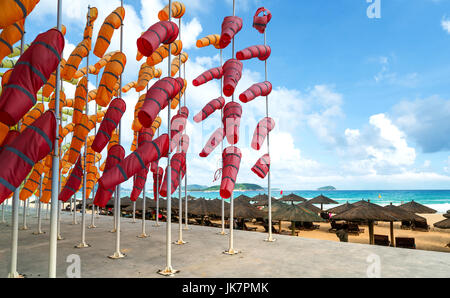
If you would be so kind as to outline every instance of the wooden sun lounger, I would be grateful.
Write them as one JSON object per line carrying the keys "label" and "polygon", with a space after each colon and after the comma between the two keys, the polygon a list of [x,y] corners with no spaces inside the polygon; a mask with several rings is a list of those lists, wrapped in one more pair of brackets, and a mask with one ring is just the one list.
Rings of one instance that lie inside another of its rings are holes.
{"label": "wooden sun lounger", "polygon": [[395,240],[396,247],[403,248],[415,249],[416,247],[415,242],[415,238],[400,237],[396,237]]}
{"label": "wooden sun lounger", "polygon": [[248,227],[246,223],[244,223],[244,229],[248,231],[256,231],[257,229],[257,227]]}
{"label": "wooden sun lounger", "polygon": [[430,226],[425,222],[421,222],[415,221],[414,223],[413,221],[412,227],[411,225],[412,230],[418,231],[422,231],[427,232],[430,230]]}
{"label": "wooden sun lounger", "polygon": [[388,246],[390,245],[389,237],[386,235],[380,235],[374,234],[374,243],[375,245]]}

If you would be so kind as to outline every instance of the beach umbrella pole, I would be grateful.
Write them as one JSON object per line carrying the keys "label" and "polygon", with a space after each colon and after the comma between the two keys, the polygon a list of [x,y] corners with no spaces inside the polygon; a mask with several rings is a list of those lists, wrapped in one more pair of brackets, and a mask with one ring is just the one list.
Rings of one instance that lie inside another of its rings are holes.
{"label": "beach umbrella pole", "polygon": [[[107,257],[113,259],[120,259],[126,257],[120,250],[120,231],[121,207],[120,188],[120,184],[116,186],[116,205],[117,209],[116,213],[117,217],[116,228],[115,226],[116,232],[115,251],[113,255]],[[123,52],[123,21],[122,19],[120,29],[120,52]],[[121,143],[121,123],[121,119],[118,126],[119,146]],[[119,94],[122,98],[122,75],[121,73],[119,84]],[[123,0],[121,0],[121,6],[123,9]]]}
{"label": "beach umbrella pole", "polygon": [[142,230],[141,234],[136,237],[141,238],[146,238],[150,236],[148,235],[147,235],[145,230],[146,212],[146,203],[145,190],[146,192],[145,186],[145,182],[143,188],[143,193],[142,210]]}
{"label": "beach umbrella pole", "polygon": [[391,241],[390,246],[395,247],[394,232],[394,225],[392,221],[390,223],[390,235]]}
{"label": "beach umbrella pole", "polygon": [[[171,168],[170,161],[172,156],[171,143],[171,100],[169,97],[168,106],[168,119],[167,126],[169,141],[169,145],[167,161],[167,168],[166,172],[167,180],[167,207],[166,238],[166,267],[163,269],[158,271],[159,274],[166,276],[173,276],[174,274],[179,272],[179,270],[173,270],[171,262]],[[169,44],[168,55],[168,76],[171,77],[171,44]],[[169,16],[168,20],[171,21],[172,17],[172,2],[173,1],[169,0]]]}

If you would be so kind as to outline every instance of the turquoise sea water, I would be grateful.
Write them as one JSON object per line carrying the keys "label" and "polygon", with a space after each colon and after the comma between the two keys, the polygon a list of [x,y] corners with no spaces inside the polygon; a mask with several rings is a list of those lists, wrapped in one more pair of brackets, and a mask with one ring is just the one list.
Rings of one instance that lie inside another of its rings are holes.
{"label": "turquoise sea water", "polygon": [[[347,201],[351,203],[364,199],[383,206],[392,203],[395,205],[408,202],[412,200],[432,208],[440,212],[445,212],[450,209],[450,190],[353,190],[319,191],[297,190],[283,190],[283,195],[280,195],[280,190],[272,191],[272,196],[276,198],[293,193],[309,199],[322,194],[340,203],[344,203]],[[219,192],[188,192],[189,195],[199,198],[202,197],[211,199],[219,198]],[[242,194],[252,197],[267,192],[257,191],[237,191],[233,194],[236,197]],[[123,190],[120,196],[129,196],[130,191]],[[323,208],[327,209],[337,205],[328,205]],[[173,195],[173,197],[178,197],[178,190]],[[147,196],[151,196],[153,192],[147,192]],[[182,195],[184,198],[184,191]]]}

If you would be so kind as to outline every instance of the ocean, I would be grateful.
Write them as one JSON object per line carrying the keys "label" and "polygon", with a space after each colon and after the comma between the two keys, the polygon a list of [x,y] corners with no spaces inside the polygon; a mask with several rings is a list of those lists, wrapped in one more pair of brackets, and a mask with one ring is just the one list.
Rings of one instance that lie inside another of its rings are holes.
{"label": "ocean", "polygon": [[[413,200],[436,210],[441,213],[444,213],[450,209],[450,190],[345,190],[323,191],[297,190],[283,190],[283,195],[280,195],[280,190],[272,191],[272,197],[278,198],[291,193],[310,199],[322,194],[336,201],[340,204],[347,202],[352,203],[363,199],[382,206],[390,204],[391,202],[395,205],[399,205]],[[202,197],[210,199],[220,198],[219,192],[188,191],[189,195],[199,198]],[[236,197],[242,194],[251,197],[255,196],[259,194],[268,193],[261,191],[235,191],[234,196]],[[131,192],[130,190],[121,190],[121,196],[129,196]],[[324,209],[331,208],[338,205],[325,205]],[[173,195],[173,197],[178,197],[178,189]],[[153,196],[153,192],[147,192],[147,196]],[[184,197],[184,190],[181,195]]]}

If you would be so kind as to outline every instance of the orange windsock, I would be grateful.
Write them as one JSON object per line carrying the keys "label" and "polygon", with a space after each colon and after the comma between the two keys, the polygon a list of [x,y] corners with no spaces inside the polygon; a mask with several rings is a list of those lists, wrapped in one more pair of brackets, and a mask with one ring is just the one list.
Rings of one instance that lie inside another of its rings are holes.
{"label": "orange windsock", "polygon": [[86,40],[88,40],[89,46],[90,49],[91,47],[92,36],[94,23],[95,22],[98,16],[98,11],[96,7],[91,7],[87,14],[86,15],[86,25],[84,31],[83,38]]}
{"label": "orange windsock", "polygon": [[160,78],[162,74],[162,70],[159,68],[155,70],[154,73],[154,77],[156,78]]}
{"label": "orange windsock", "polygon": [[44,104],[40,103],[37,103],[34,108],[29,111],[23,118],[23,119],[20,131],[22,132],[24,129],[30,125],[44,113],[44,108],[45,110]]}
{"label": "orange windsock", "polygon": [[136,83],[138,82],[134,81],[129,83],[128,84],[123,87],[122,86],[122,91],[123,93],[127,93],[129,91],[138,84]]}
{"label": "orange windsock", "polygon": [[3,74],[1,84],[2,90],[4,87],[8,82],[10,77],[13,70],[13,68],[12,68],[8,70]]}
{"label": "orange windsock", "polygon": [[110,14],[106,18],[103,24],[100,29],[93,53],[101,59],[108,48],[115,29],[118,29],[121,25],[125,16],[125,9],[122,7],[118,7]]}
{"label": "orange windsock", "polygon": [[[50,76],[50,77],[44,85],[42,91],[42,95],[45,97],[49,97],[54,90],[55,90],[56,78],[56,69]],[[66,60],[65,59],[61,59],[60,70],[62,74],[62,72],[65,66],[66,62]]]}
{"label": "orange windsock", "polygon": [[147,87],[148,82],[154,77],[154,68],[153,66],[149,66],[147,63],[143,63],[141,66],[139,73],[138,82],[135,88],[137,92],[139,92],[143,90]]}
{"label": "orange windsock", "polygon": [[[154,66],[160,63],[166,58],[168,57],[169,49],[169,45],[167,45],[163,44],[153,52],[153,54],[147,58],[147,64],[151,66]],[[182,44],[181,40],[177,40],[172,43],[171,44],[171,51],[172,55],[177,56],[181,53],[183,45]]]}
{"label": "orange windsock", "polygon": [[85,58],[88,54],[90,50],[90,48],[89,41],[85,39],[85,40],[81,41],[77,46],[72,52],[65,65],[61,75],[63,79],[67,80],[71,80],[74,76],[83,58]]}
{"label": "orange windsock", "polygon": [[68,124],[64,127],[60,133],[60,138],[63,139],[70,133],[74,131],[75,126],[74,123],[70,123]]}
{"label": "orange windsock", "polygon": [[69,161],[72,165],[73,164],[77,161],[78,157],[80,154],[81,148],[83,145],[85,141],[85,139],[91,129],[93,128],[89,122],[90,119],[84,114],[83,114],[79,123],[75,125],[74,132],[71,143],[69,155]]}
{"label": "orange windsock", "polygon": [[39,162],[35,164],[31,173],[20,192],[19,196],[20,200],[24,201],[25,200],[29,198],[36,190],[40,184],[40,180],[44,167],[42,162]]}
{"label": "orange windsock", "polygon": [[188,54],[184,52],[182,52],[179,57],[174,58],[172,63],[171,66],[171,73],[172,77],[176,75],[180,68],[180,57],[181,59],[181,64],[184,64],[188,59]]}
{"label": "orange windsock", "polygon": [[78,82],[75,93],[75,97],[73,107],[73,116],[72,121],[75,125],[79,123],[84,110],[86,104],[87,86],[87,79],[88,78],[84,77]]}
{"label": "orange windsock", "polygon": [[89,90],[88,97],[88,102],[91,102],[93,99],[94,101],[97,95],[97,89],[95,89],[90,91]]}
{"label": "orange windsock", "polygon": [[111,138],[108,144],[107,150],[109,151],[110,148],[115,145],[119,145],[119,135],[118,135],[116,130],[114,130],[112,134]]}
{"label": "orange windsock", "polygon": [[99,106],[106,107],[109,103],[113,95],[113,90],[121,75],[123,71],[126,64],[126,57],[124,53],[118,52],[112,56],[110,61],[106,64],[97,92],[96,101]]}
{"label": "orange windsock", "polygon": [[95,65],[95,66],[99,72],[105,65],[106,67],[107,62],[109,62],[111,58],[114,54],[118,53],[120,51],[115,51],[105,54]]}
{"label": "orange windsock", "polygon": [[216,49],[220,49],[219,43],[220,41],[220,35],[218,34],[212,34],[214,35],[209,35],[198,40],[197,39],[196,46],[199,48],[205,47],[211,45],[213,45]]}
{"label": "orange windsock", "polygon": [[94,165],[88,167],[89,170],[88,170],[86,178],[86,198],[89,198],[90,194],[94,187],[94,186],[99,178],[100,177],[96,166]]}
{"label": "orange windsock", "polygon": [[3,58],[7,56],[13,52],[13,45],[21,39],[23,35],[24,31],[24,19],[18,21],[13,24],[6,27],[0,34],[0,63],[3,59]]}
{"label": "orange windsock", "polygon": [[184,84],[182,90],[172,99],[171,104],[171,109],[176,109],[180,101],[180,99],[183,95],[186,89],[187,85],[187,81],[185,80],[184,79]]}
{"label": "orange windsock", "polygon": [[151,129],[152,129],[154,134],[155,134],[157,129],[161,126],[162,119],[161,119],[158,115],[152,124]]}
{"label": "orange windsock", "polygon": [[[175,18],[181,18],[184,14],[186,9],[184,4],[180,2],[176,1],[174,2],[172,2],[172,8],[171,6],[172,12],[172,17]],[[165,21],[169,19],[169,5],[166,5],[163,9],[159,11],[158,16],[159,20],[161,21]]]}
{"label": "orange windsock", "polygon": [[139,61],[144,57],[139,51],[137,51],[136,60]]}
{"label": "orange windsock", "polygon": [[[40,201],[43,203],[49,203],[50,199],[51,199],[52,185],[52,172],[51,166],[46,173],[45,171],[45,174],[42,188],[43,190],[42,197],[41,195]],[[60,179],[61,175],[59,173],[58,177],[60,181]],[[60,163],[60,172],[61,170],[61,161]]]}
{"label": "orange windsock", "polygon": [[138,133],[137,131],[134,131],[134,135],[132,144],[130,149],[131,151],[135,151],[137,149],[137,145]]}
{"label": "orange windsock", "polygon": [[[65,94],[61,89],[60,94],[60,102],[59,109],[61,113],[62,107],[63,109],[64,104],[66,101],[66,96]],[[49,103],[48,106],[49,109],[55,109],[55,93],[53,93]]]}
{"label": "orange windsock", "polygon": [[1,146],[5,139],[8,133],[10,128],[9,127],[9,126],[3,123],[0,123],[0,146]]}
{"label": "orange windsock", "polygon": [[0,3],[0,29],[3,29],[9,26],[22,19],[25,19],[28,15],[34,8],[40,0],[2,0]]}
{"label": "orange windsock", "polygon": [[[73,77],[73,78],[77,79],[81,77],[86,75],[86,67],[84,67],[76,71]],[[98,69],[93,65],[89,65],[89,74],[92,74],[97,75],[99,73],[99,69]]]}

